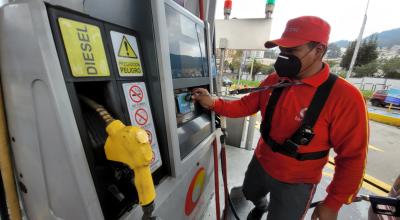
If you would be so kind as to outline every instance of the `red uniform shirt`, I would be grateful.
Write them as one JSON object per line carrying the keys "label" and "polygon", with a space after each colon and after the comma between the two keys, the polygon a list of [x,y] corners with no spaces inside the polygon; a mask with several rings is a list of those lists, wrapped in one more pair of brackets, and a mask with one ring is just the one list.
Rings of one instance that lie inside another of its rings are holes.
{"label": "red uniform shirt", "polygon": [[[360,91],[342,78],[338,78],[334,85],[323,109],[314,127],[315,136],[307,146],[300,146],[298,151],[302,153],[323,151],[332,148],[336,153],[335,161],[336,167],[333,179],[327,190],[328,195],[323,203],[334,210],[339,210],[342,204],[351,202],[361,185],[365,167],[368,142],[368,118],[364,99]],[[329,66],[324,63],[324,68],[315,75],[301,80],[302,84],[285,88],[276,106],[271,125],[270,137],[281,144],[295,132],[300,125],[303,118],[316,90],[329,76]],[[328,157],[315,160],[300,161],[271,150],[260,137],[255,153],[256,157],[270,176],[280,181],[290,183],[309,183],[316,184],[321,180],[323,167],[328,162]],[[253,114],[260,110],[263,118],[271,92],[270,90],[259,92],[254,92],[234,101],[226,101],[221,99],[215,100],[214,111],[218,114],[229,117],[241,117]],[[278,75],[272,74],[263,81],[260,86],[272,85],[278,83],[279,79]]]}

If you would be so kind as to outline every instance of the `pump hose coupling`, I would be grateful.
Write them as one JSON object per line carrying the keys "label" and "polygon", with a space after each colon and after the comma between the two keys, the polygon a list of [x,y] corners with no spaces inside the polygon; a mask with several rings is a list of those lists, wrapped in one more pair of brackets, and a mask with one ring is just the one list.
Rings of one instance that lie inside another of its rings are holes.
{"label": "pump hose coupling", "polygon": [[103,106],[88,98],[84,96],[80,95],[79,98],[81,100],[98,113],[106,123],[108,125],[113,121],[115,120],[111,115]]}

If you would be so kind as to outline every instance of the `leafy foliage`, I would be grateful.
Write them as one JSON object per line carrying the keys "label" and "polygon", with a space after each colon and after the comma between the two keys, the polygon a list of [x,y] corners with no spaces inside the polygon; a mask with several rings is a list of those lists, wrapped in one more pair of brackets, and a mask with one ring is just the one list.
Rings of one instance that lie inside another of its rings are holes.
{"label": "leafy foliage", "polygon": [[374,73],[376,73],[378,69],[378,63],[375,61],[364,65],[355,67],[354,69],[354,73],[355,73],[354,77],[373,77],[374,75]]}
{"label": "leafy foliage", "polygon": [[240,60],[233,60],[229,65],[230,70],[234,73],[238,73],[240,68]]}
{"label": "leafy foliage", "polygon": [[383,60],[382,63],[381,68],[385,74],[385,78],[392,78],[399,79],[400,77],[400,57],[395,57],[387,60]]}
{"label": "leafy foliage", "polygon": [[[259,86],[261,82],[257,81],[244,80],[240,80],[240,84],[242,85],[246,85],[248,87],[257,87]],[[238,80],[233,80],[234,84],[237,84],[235,85],[239,84]]]}
{"label": "leafy foliage", "polygon": [[232,61],[229,65],[229,67],[233,74],[234,73],[239,73],[239,71],[241,64],[241,60],[243,53],[244,52],[240,50],[236,50],[234,54],[232,56]]}
{"label": "leafy foliage", "polygon": [[328,46],[327,54],[327,58],[339,58],[341,55],[341,51],[339,47],[334,43],[330,43]]}
{"label": "leafy foliage", "polygon": [[[254,60],[253,63],[253,68],[251,74],[252,79],[254,82],[255,78],[255,75],[260,72],[263,74],[269,74],[275,71],[273,66],[265,65],[256,60]],[[246,65],[246,71],[250,73],[251,69],[251,67],[252,63],[250,61],[250,63]]]}
{"label": "leafy foliage", "polygon": [[261,69],[261,73],[264,74],[268,74],[266,75],[273,73],[275,71],[275,67],[274,69],[273,65],[263,65],[263,67]]}
{"label": "leafy foliage", "polygon": [[[370,63],[374,61],[378,58],[377,45],[377,35],[373,36],[363,41],[361,45],[360,46],[358,54],[355,62],[355,66],[361,66]],[[356,43],[356,41],[352,41],[348,46],[346,51],[344,55],[342,57],[342,62],[341,60],[340,66],[346,69],[349,69],[352,57],[355,49]]]}
{"label": "leafy foliage", "polygon": [[331,67],[331,68],[337,65],[339,63],[337,61],[331,60],[327,60],[324,62],[328,63],[329,67]]}

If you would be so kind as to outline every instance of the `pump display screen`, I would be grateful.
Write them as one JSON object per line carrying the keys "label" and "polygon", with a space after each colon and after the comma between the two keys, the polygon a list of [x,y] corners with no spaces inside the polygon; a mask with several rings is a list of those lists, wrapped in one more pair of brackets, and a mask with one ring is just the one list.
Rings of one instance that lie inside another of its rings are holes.
{"label": "pump display screen", "polygon": [[180,13],[166,4],[166,12],[170,53],[171,66],[173,78],[185,78],[204,77],[208,76],[207,61],[205,47],[205,35],[203,27],[184,15]]}

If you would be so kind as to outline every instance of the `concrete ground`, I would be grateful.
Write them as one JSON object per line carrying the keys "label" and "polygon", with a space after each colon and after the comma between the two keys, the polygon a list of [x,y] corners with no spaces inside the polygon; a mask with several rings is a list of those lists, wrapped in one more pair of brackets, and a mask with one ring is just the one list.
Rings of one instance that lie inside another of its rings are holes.
{"label": "concrete ground", "polygon": [[370,121],[370,142],[368,154],[367,165],[366,173],[390,185],[392,185],[395,180],[400,173],[400,168],[399,164],[400,158],[400,145],[399,147],[400,128],[383,124],[376,122]]}

